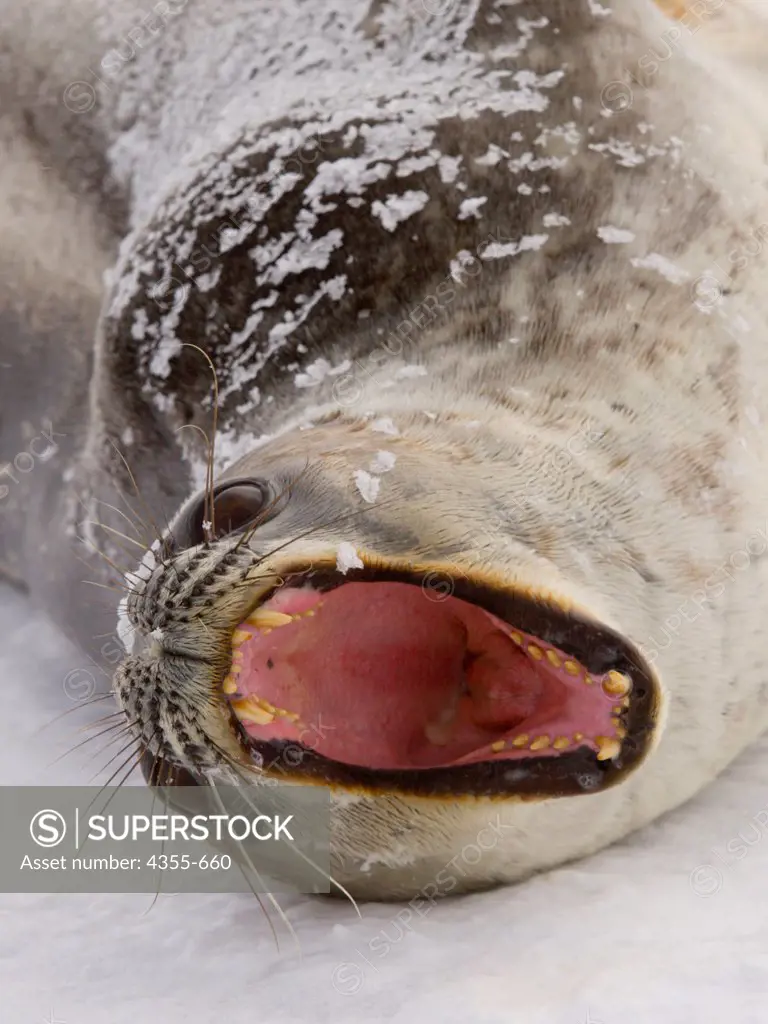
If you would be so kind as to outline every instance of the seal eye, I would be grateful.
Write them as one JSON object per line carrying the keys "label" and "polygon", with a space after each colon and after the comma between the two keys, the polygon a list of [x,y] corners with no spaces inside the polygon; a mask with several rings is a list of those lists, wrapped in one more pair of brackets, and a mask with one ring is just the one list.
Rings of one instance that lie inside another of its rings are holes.
{"label": "seal eye", "polygon": [[[174,540],[179,547],[193,547],[212,539],[220,539],[253,526],[260,520],[266,520],[270,510],[271,496],[269,486],[262,481],[254,479],[226,482],[213,490],[213,516],[210,510],[210,499],[205,495],[200,496],[184,518],[174,529]],[[213,536],[206,525],[206,518],[212,518],[214,527]]]}
{"label": "seal eye", "polygon": [[217,539],[250,527],[267,506],[267,497],[266,490],[260,482],[254,481],[226,485],[214,492],[213,511],[215,534]]}

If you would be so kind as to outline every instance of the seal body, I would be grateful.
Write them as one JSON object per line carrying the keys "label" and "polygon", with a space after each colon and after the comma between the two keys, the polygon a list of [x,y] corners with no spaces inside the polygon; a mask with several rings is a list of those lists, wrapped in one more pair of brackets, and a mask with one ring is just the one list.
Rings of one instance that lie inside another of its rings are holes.
{"label": "seal body", "polygon": [[[46,138],[66,139],[65,153],[24,189],[71,194],[69,163],[82,161],[90,173],[69,211],[41,211],[27,254],[72,224],[83,233],[85,270],[75,275],[59,240],[42,278],[25,269],[5,297],[3,451],[11,466],[38,420],[52,423],[60,450],[5,484],[3,562],[96,657],[108,661],[100,635],[113,630],[116,600],[97,613],[74,579],[110,580],[110,565],[131,565],[159,537],[180,536],[188,497],[204,490],[216,404],[216,481],[268,476],[291,494],[285,510],[254,532],[247,549],[263,563],[287,545],[299,561],[332,560],[343,542],[367,565],[418,565],[448,586],[480,576],[581,609],[631,645],[660,688],[653,752],[620,786],[571,798],[434,794],[334,786],[334,875],[356,895],[409,896],[450,872],[453,892],[515,879],[600,848],[693,795],[764,729],[768,717],[763,625],[766,616],[768,305],[764,296],[768,125],[753,71],[717,36],[719,6],[708,3],[695,21],[672,22],[648,0],[424,3],[169,3],[139,30],[130,4],[90,32],[86,68],[50,71],[62,102]],[[142,607],[134,606],[128,630],[147,635],[174,576],[195,582],[232,629],[246,609],[235,605],[235,566],[224,571],[227,594],[204,582],[213,562],[188,560],[191,542],[144,564]],[[54,144],[31,131],[23,102],[7,131],[18,167]],[[461,856],[482,835],[492,837],[475,863]],[[178,763],[193,771],[196,761],[169,735]],[[118,688],[125,707],[135,677],[125,672]],[[224,639],[214,639],[210,663],[225,660]],[[152,665],[153,684],[161,694],[170,677]],[[200,737],[225,734],[199,717]],[[766,33],[756,19],[749,44]],[[19,404],[34,393],[34,415]]]}

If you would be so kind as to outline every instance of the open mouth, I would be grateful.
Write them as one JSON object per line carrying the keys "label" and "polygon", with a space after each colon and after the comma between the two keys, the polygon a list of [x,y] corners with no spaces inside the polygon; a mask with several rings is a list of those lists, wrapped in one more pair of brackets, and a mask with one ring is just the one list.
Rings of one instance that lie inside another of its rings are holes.
{"label": "open mouth", "polygon": [[331,569],[290,574],[234,631],[232,665],[221,686],[247,742],[266,767],[277,764],[282,773],[370,790],[399,790],[422,794],[554,796],[594,791],[621,780],[640,763],[651,745],[659,708],[658,686],[638,652],[613,631],[540,599],[464,579],[452,580],[450,594],[424,586],[424,573],[366,568],[343,574]]}

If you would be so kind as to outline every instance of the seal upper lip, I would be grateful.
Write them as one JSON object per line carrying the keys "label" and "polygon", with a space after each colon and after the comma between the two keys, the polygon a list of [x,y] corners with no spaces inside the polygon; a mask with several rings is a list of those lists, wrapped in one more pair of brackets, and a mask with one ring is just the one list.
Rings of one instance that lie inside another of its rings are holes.
{"label": "seal upper lip", "polygon": [[285,574],[282,585],[265,596],[233,633],[232,665],[221,686],[250,748],[268,769],[342,786],[423,794],[561,796],[598,790],[622,780],[640,764],[652,743],[660,705],[658,682],[638,652],[616,632],[545,599],[464,575],[450,577],[450,594],[424,589],[425,571],[369,565],[343,574],[330,567]]}

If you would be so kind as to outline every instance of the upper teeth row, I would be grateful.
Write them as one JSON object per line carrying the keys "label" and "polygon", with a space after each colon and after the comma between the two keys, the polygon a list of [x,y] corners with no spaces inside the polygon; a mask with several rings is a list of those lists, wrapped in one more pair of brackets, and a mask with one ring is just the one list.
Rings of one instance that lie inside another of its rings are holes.
{"label": "upper teeth row", "polygon": [[[540,661],[545,658],[554,668],[562,668],[565,672],[574,677],[581,676],[583,682],[587,685],[592,685],[599,680],[596,677],[587,673],[579,663],[572,659],[564,658],[555,650],[551,648],[544,648],[528,641],[519,633],[511,632],[509,637],[519,646],[535,661]],[[624,674],[611,669],[601,681],[603,691],[610,697],[625,697],[630,693],[632,684],[630,678]]]}

